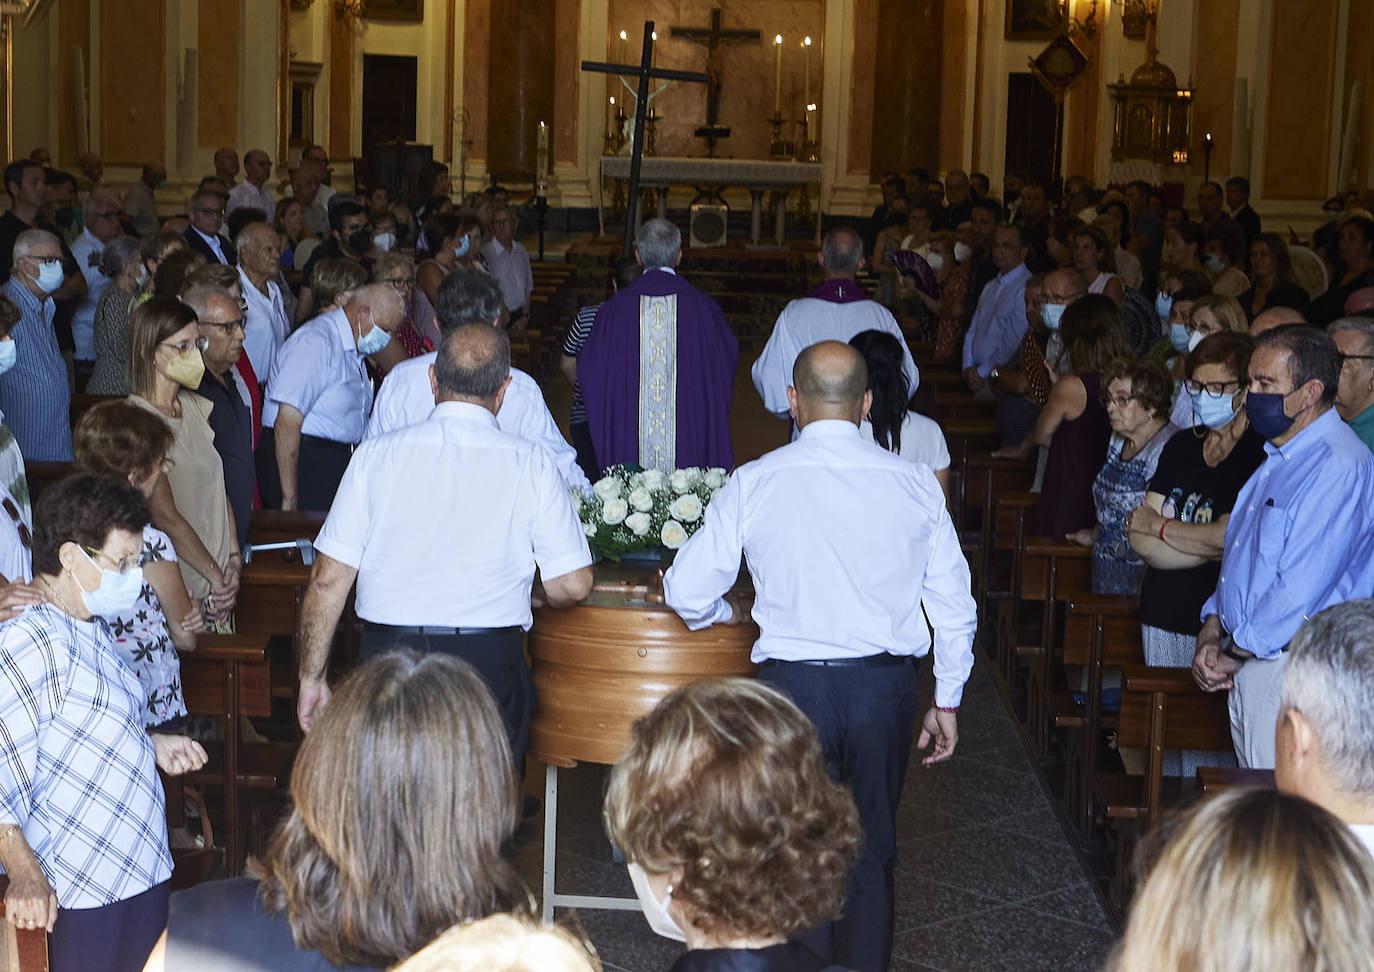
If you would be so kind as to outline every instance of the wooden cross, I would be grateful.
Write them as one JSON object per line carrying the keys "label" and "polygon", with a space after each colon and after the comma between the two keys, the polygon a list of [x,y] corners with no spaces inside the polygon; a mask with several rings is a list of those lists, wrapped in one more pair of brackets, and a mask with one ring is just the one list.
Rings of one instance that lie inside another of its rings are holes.
{"label": "wooden cross", "polygon": [[635,213],[639,203],[638,196],[643,147],[644,129],[650,79],[655,78],[702,83],[709,83],[710,79],[706,74],[656,68],[652,66],[654,21],[646,21],[644,27],[641,63],[637,66],[585,61],[580,65],[583,71],[635,76],[639,77],[632,142],[625,235],[622,251],[624,257],[632,256],[635,231]]}
{"label": "wooden cross", "polygon": [[707,139],[708,157],[714,157],[717,139],[730,137],[730,128],[719,124],[719,106],[722,84],[723,67],[718,59],[722,42],[732,41],[743,42],[757,42],[762,38],[758,29],[723,29],[721,25],[722,9],[717,6],[712,9],[710,28],[670,27],[670,35],[703,45],[707,51],[707,73],[709,77],[707,100],[707,125],[696,129],[695,136]]}

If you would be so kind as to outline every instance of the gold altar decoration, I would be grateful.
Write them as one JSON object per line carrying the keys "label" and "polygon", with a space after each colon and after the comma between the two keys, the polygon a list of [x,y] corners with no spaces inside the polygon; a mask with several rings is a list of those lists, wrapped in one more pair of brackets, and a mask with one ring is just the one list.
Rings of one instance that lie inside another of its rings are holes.
{"label": "gold altar decoration", "polygon": [[1138,159],[1162,164],[1185,165],[1189,160],[1192,94],[1191,83],[1180,86],[1173,71],[1158,60],[1157,25],[1157,6],[1148,12],[1146,62],[1133,73],[1129,82],[1122,76],[1117,83],[1107,86],[1114,103],[1114,115],[1112,161]]}

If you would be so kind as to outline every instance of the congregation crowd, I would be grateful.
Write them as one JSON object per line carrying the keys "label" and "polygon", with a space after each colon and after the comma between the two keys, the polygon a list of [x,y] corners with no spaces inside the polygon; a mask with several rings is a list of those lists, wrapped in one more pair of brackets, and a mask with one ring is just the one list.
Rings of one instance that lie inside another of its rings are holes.
{"label": "congregation crowd", "polygon": [[[446,167],[430,162],[404,202],[380,186],[335,192],[324,149],[309,145],[278,187],[262,150],[221,149],[180,215],[162,218],[158,163],[121,194],[89,153],[78,177],[31,156],[3,169],[10,205],[0,225],[0,761],[0,850],[7,922],[49,932],[53,969],[595,969],[596,955],[568,932],[538,926],[512,860],[535,694],[524,643],[536,609],[574,607],[592,591],[592,552],[571,495],[592,496],[608,466],[732,469],[663,578],[663,601],[692,629],[754,622],[757,679],[709,680],[675,691],[639,723],[605,793],[604,817],[651,928],[688,946],[673,970],[886,970],[893,950],[897,811],[913,748],[928,766],[952,756],[980,618],[949,504],[951,455],[939,424],[911,407],[921,376],[912,345],[959,369],[970,395],[994,402],[1003,456],[1037,462],[1035,532],[1091,547],[1094,592],[1138,596],[1147,662],[1192,670],[1202,691],[1228,691],[1235,752],[1170,752],[1170,775],[1226,764],[1275,770],[1279,789],[1232,791],[1185,814],[1140,891],[1112,968],[1367,967],[1374,952],[1374,729],[1374,566],[1374,230],[1373,199],[1339,198],[1309,245],[1263,230],[1243,178],[1201,185],[1193,215],[1144,182],[1102,192],[1080,178],[1056,187],[1008,176],[1001,203],[980,174],[889,173],[869,224],[829,230],[817,258],[826,281],[784,308],[750,372],[766,410],[789,424],[791,443],[736,468],[728,421],[740,347],[717,303],[680,274],[682,234],[669,220],[647,220],[607,282],[607,301],[583,308],[563,338],[559,369],[576,388],[565,440],[536,379],[511,365],[512,340],[528,327],[534,279],[507,194],[497,185],[454,205]],[[297,714],[305,734],[291,774],[291,807],[246,875],[173,893],[162,779],[202,768],[208,758],[181,694],[178,660],[206,632],[232,632],[254,510],[327,512],[300,615]],[[331,653],[351,595],[362,631],[358,666],[331,679]],[[31,503],[25,463],[72,464]],[[1221,932],[1246,945],[1229,964],[1202,964]],[[918,700],[915,658],[933,655],[934,698]]]}

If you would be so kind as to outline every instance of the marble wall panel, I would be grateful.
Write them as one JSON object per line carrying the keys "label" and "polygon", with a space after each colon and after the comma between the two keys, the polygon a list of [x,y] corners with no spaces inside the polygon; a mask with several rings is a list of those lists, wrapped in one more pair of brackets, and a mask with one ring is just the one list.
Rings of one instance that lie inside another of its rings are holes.
{"label": "marble wall panel", "polygon": [[198,121],[197,144],[205,149],[238,144],[238,116],[240,96],[240,0],[198,0],[198,62],[197,99]]}
{"label": "marble wall panel", "polygon": [[1338,11],[1338,0],[1275,0],[1271,14],[1264,144],[1263,196],[1270,198],[1303,199],[1324,199],[1326,195],[1326,174],[1330,159],[1330,137],[1333,124],[1341,124],[1333,115],[1333,92]]}
{"label": "marble wall panel", "polygon": [[489,42],[491,22],[491,0],[467,0],[464,4],[465,28],[461,104],[468,114],[467,126],[468,152],[470,158],[483,159],[487,157],[487,124],[489,108],[489,73],[490,69]]}
{"label": "marble wall panel", "polygon": [[101,103],[99,147],[106,165],[141,165],[168,157],[165,135],[165,10],[162,0],[105,0],[100,4],[99,23],[101,42],[99,77]]}
{"label": "marble wall panel", "polygon": [[554,57],[554,91],[552,152],[554,162],[572,163],[577,161],[578,149],[577,114],[580,88],[584,80],[580,68],[580,36],[581,0],[555,0],[555,36],[557,40]]}
{"label": "marble wall panel", "polygon": [[329,75],[328,91],[329,111],[327,150],[333,160],[352,158],[352,123],[354,107],[354,29],[345,18],[339,17],[331,10],[327,13],[329,38],[328,51]]}
{"label": "marble wall panel", "polygon": [[1231,173],[1227,171],[1232,157],[1237,55],[1236,38],[1239,16],[1240,0],[1210,0],[1198,5],[1196,29],[1196,55],[1193,73],[1193,122],[1191,136],[1190,167],[1196,176],[1202,177],[1205,166],[1204,139],[1208,131],[1213,137],[1211,176],[1213,180],[1223,182]]}
{"label": "marble wall panel", "polygon": [[497,178],[515,182],[531,180],[535,172],[538,124],[542,121],[549,125],[554,119],[556,0],[523,0],[517,4],[497,4],[493,6],[488,48],[492,70],[489,80],[491,109],[487,119],[487,169]]}
{"label": "marble wall panel", "polygon": [[887,170],[901,171],[914,165],[938,171],[941,124],[941,79],[943,46],[943,0],[879,0],[875,57],[876,78],[870,171],[875,174]]}
{"label": "marble wall panel", "polygon": [[851,68],[849,97],[848,154],[848,173],[868,174],[871,169],[873,125],[874,121],[879,0],[857,0],[855,7],[853,61]]}
{"label": "marble wall panel", "polygon": [[[80,90],[70,66],[74,49],[80,49],[84,56],[86,83],[84,88],[94,91],[97,87],[89,77],[93,67],[90,56],[90,4],[85,0],[62,0],[58,9],[60,62],[65,66],[58,80],[59,92],[58,102],[65,111],[60,125],[56,156],[60,164],[72,164],[81,152],[77,130],[82,117],[78,107],[84,104],[87,113],[92,109],[87,90]],[[95,132],[89,132],[92,150],[97,148],[98,139]]]}

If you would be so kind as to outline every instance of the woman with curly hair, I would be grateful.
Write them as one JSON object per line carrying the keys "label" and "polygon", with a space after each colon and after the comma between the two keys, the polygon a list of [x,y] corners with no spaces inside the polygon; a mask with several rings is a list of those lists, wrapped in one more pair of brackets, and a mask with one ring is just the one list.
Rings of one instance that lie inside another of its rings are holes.
{"label": "woman with curly hair", "polygon": [[747,967],[756,972],[818,972],[825,964],[803,945],[787,938],[837,917],[844,908],[847,880],[863,840],[857,809],[848,790],[829,779],[816,730],[785,694],[768,684],[747,679],[706,680],[678,689],[635,724],[632,745],[612,772],[604,810],[610,836],[625,852],[633,882],[650,925],[657,933],[685,941],[689,950],[669,972],[709,972]]}

